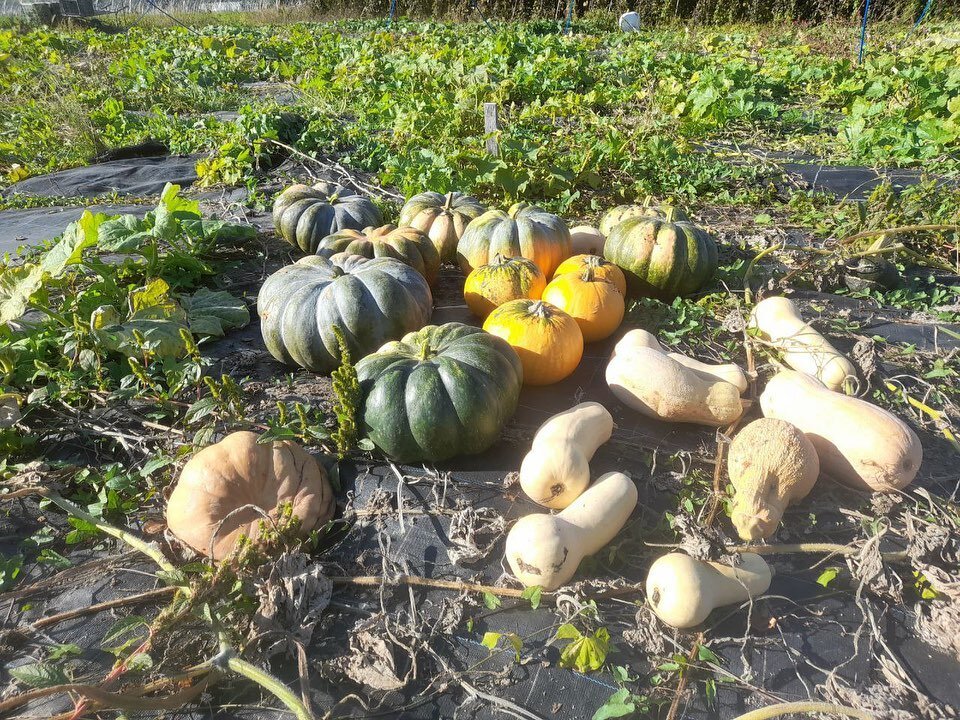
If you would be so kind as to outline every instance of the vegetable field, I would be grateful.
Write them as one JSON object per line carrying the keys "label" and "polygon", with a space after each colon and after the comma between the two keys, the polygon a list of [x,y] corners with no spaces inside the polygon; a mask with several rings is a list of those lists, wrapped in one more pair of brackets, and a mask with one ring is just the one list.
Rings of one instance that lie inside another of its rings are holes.
{"label": "vegetable field", "polygon": [[960,379],[960,26],[935,10],[923,23],[871,22],[859,60],[860,27],[848,21],[713,25],[694,18],[620,32],[615,15],[593,10],[564,33],[562,21],[311,21],[250,15],[118,16],[97,27],[44,27],[21,19],[0,22],[0,611],[0,717],[593,718],[956,718],[960,712]]}

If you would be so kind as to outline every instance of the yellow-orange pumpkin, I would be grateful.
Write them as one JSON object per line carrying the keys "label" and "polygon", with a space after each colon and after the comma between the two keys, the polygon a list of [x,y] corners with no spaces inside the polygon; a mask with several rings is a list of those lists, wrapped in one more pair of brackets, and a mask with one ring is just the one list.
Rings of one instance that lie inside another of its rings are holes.
{"label": "yellow-orange pumpkin", "polygon": [[613,283],[622,295],[626,296],[626,280],[623,271],[616,265],[597,255],[591,254],[581,254],[570,257],[559,265],[554,274],[554,279],[564,274],[573,273],[581,274],[585,268],[591,268],[595,277]]}
{"label": "yellow-orange pumpkin", "polygon": [[548,385],[558,382],[571,374],[579,364],[583,353],[583,336],[578,324],[571,316],[554,306],[540,300],[517,299],[500,306],[489,315],[483,325],[483,329],[506,340],[519,355],[523,369],[524,384],[533,385]]}
{"label": "yellow-orange pumpkin", "polygon": [[546,280],[541,270],[533,261],[525,258],[514,258],[498,255],[488,264],[475,268],[466,279],[464,287],[464,299],[471,312],[482,319],[486,318],[494,309],[507,302],[517,299],[539,299],[546,285]]}
{"label": "yellow-orange pumpkin", "polygon": [[597,277],[593,269],[588,266],[579,273],[566,273],[558,276],[546,286],[542,296],[543,300],[556,306],[574,318],[580,328],[585,342],[594,342],[608,337],[617,330],[623,320],[625,309],[624,295],[613,282]]}

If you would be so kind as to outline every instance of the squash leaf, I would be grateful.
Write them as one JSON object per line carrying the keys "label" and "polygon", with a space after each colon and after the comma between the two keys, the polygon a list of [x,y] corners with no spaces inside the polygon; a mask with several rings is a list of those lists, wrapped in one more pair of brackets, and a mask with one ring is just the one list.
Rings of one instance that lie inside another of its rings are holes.
{"label": "squash leaf", "polygon": [[44,274],[43,268],[36,265],[27,264],[19,266],[3,268],[0,272],[0,325],[21,318],[26,311],[32,296],[41,287]]}
{"label": "squash leaf", "polygon": [[98,247],[103,251],[122,253],[129,253],[139,248],[143,243],[151,237],[146,221],[138,218],[134,215],[126,214],[108,220],[101,224],[98,234]]}
{"label": "squash leaf", "polygon": [[250,320],[250,314],[246,304],[240,299],[224,291],[212,291],[202,287],[191,295],[182,295],[178,298],[181,306],[187,312],[189,328],[193,334],[219,337],[224,335],[226,331],[247,325]]}
{"label": "squash leaf", "polygon": [[572,640],[561,652],[560,667],[571,669],[584,673],[600,669],[603,665],[607,655],[612,648],[609,631],[605,628],[601,627],[590,636],[584,635],[572,624],[566,623],[559,628],[556,635],[556,639],[568,639]]}
{"label": "squash leaf", "polygon": [[99,227],[107,216],[100,214],[95,215],[87,209],[78,221],[68,225],[61,238],[44,256],[39,266],[52,277],[59,277],[68,265],[79,264],[84,250],[97,244]]}

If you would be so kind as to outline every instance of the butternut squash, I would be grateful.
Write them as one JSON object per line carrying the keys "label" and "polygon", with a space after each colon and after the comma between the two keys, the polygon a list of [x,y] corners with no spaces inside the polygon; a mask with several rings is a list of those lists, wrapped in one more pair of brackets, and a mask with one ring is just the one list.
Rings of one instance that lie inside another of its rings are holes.
{"label": "butternut squash", "polygon": [[544,590],[552,591],[570,581],[583,558],[599,551],[618,534],[636,507],[638,496],[636,486],[626,474],[612,471],[602,476],[585,492],[565,509],[555,515],[543,514],[528,515],[520,519],[509,532],[506,541],[506,559],[515,576],[527,587],[540,585]]}
{"label": "butternut squash", "polygon": [[852,487],[879,492],[892,492],[905,487],[913,481],[922,463],[922,448],[919,438],[907,424],[895,415],[864,400],[831,391],[818,380],[801,372],[782,370],[768,382],[759,400],[764,416],[789,422],[805,433],[817,451],[822,472]]}
{"label": "butternut squash", "polygon": [[756,540],[770,537],[776,529],[787,506],[805,497],[812,489],[819,475],[819,458],[813,445],[803,432],[788,422],[773,418],[760,418],[743,427],[730,444],[728,456],[728,474],[734,490],[732,509],[732,521],[740,537],[745,540]]}
{"label": "butternut squash", "polygon": [[668,351],[661,346],[653,334],[641,329],[635,329],[626,333],[614,349],[614,353],[633,347],[647,347],[661,352],[681,364],[705,376],[708,381],[721,380],[728,382],[736,386],[741,393],[745,392],[749,385],[746,375],[737,363],[715,364],[708,364],[677,352]]}
{"label": "butternut squash", "polygon": [[549,418],[538,430],[533,440],[530,452],[525,457],[520,468],[520,482],[522,490],[535,502],[551,509],[564,509],[585,491],[590,482],[589,461],[599,447],[610,439],[614,425],[612,416],[601,404],[594,402],[585,402]]}
{"label": "butternut squash", "polygon": [[646,581],[647,600],[656,615],[666,624],[676,628],[689,628],[702,624],[715,608],[744,602],[765,592],[769,587],[772,577],[769,566],[758,554],[746,553],[740,554],[740,563],[735,567],[719,562],[700,561],[678,551],[659,557],[649,569]]}
{"label": "butternut squash", "polygon": [[717,427],[729,425],[741,416],[744,409],[738,388],[730,383],[701,373],[685,366],[663,353],[649,347],[637,346],[616,352],[606,367],[606,380],[613,394],[627,406],[652,418],[675,422],[692,422]]}
{"label": "butternut squash", "polygon": [[832,390],[853,394],[857,383],[857,374],[855,366],[821,334],[805,322],[796,305],[789,299],[782,297],[770,297],[757,304],[751,312],[748,327],[755,329],[763,340],[767,341],[782,353],[783,361],[793,369],[815,377]]}

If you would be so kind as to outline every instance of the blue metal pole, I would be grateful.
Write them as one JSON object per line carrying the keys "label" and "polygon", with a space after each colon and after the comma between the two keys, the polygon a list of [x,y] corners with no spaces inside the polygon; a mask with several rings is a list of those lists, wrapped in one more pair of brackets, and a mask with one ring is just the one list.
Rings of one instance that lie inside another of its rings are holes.
{"label": "blue metal pole", "polygon": [[476,0],[471,0],[471,7],[479,16],[486,26],[488,30],[492,33],[494,32],[494,28],[479,8]]}
{"label": "blue metal pole", "polygon": [[388,29],[391,27],[395,14],[396,10],[397,0],[391,0],[388,17],[386,25]]}
{"label": "blue metal pole", "polygon": [[929,11],[933,3],[933,0],[928,0],[920,15],[914,25],[911,31],[916,29],[925,18]]}
{"label": "blue metal pole", "polygon": [[870,0],[866,0],[863,15],[860,42],[858,56],[858,64],[862,63],[864,55],[868,20],[870,5]]}
{"label": "blue metal pole", "polygon": [[571,33],[572,20],[573,12],[574,0],[569,0],[568,6],[568,10],[565,23],[564,33],[568,35]]}

